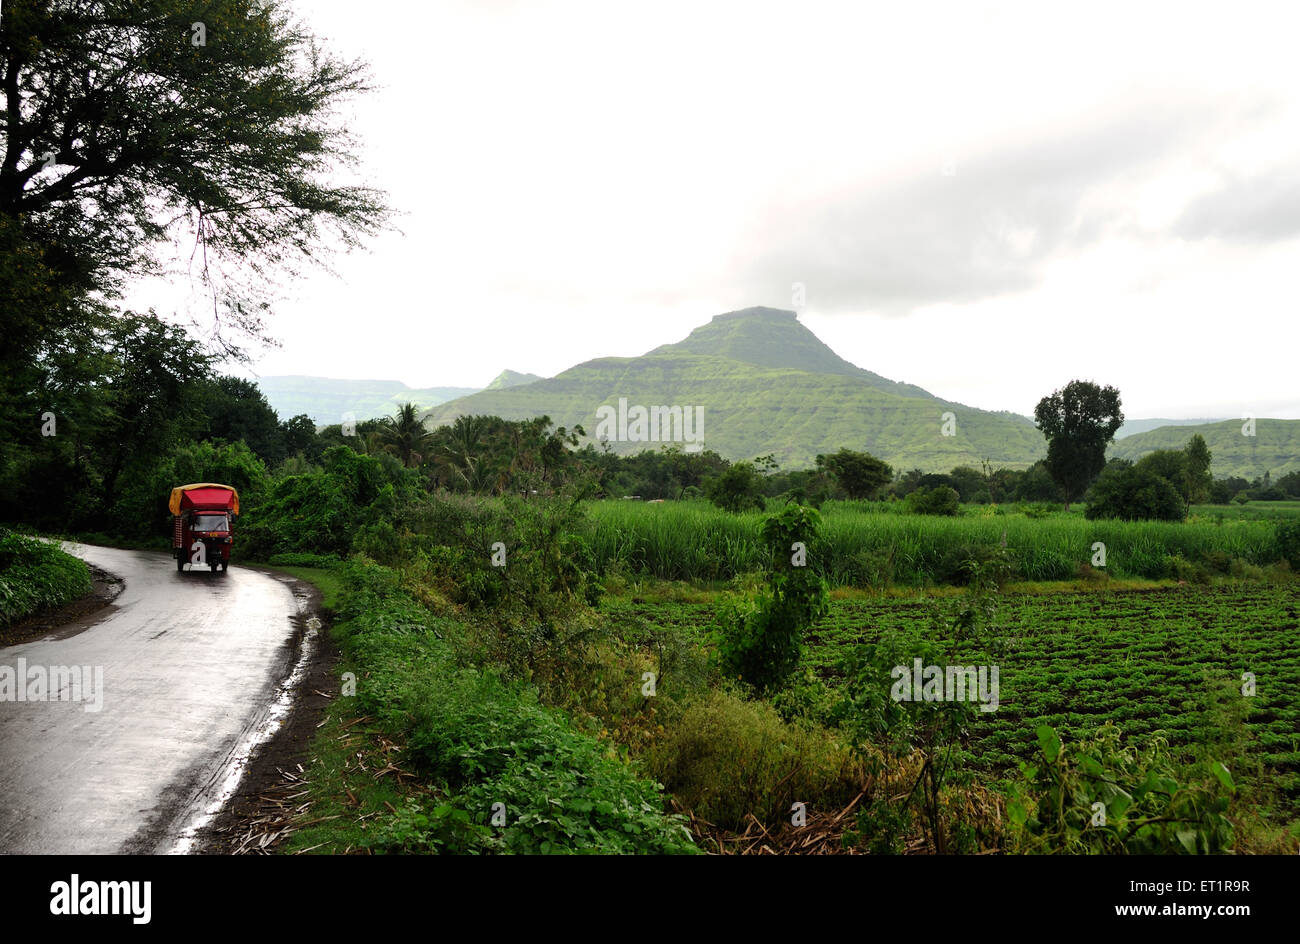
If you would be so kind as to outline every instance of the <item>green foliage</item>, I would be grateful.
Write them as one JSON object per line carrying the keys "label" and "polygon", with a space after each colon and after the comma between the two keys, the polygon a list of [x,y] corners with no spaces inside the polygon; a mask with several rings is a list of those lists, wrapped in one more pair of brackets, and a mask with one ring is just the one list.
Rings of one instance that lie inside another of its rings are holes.
{"label": "green foliage", "polygon": [[1133,465],[1134,470],[1141,472],[1149,472],[1169,482],[1175,489],[1185,504],[1190,503],[1190,489],[1193,483],[1190,470],[1188,454],[1181,450],[1158,450],[1144,456]]}
{"label": "green foliage", "polygon": [[[1153,471],[1153,467],[1128,466],[1121,462],[1113,462],[1106,467],[1091,489],[1085,514],[1089,520],[1111,518],[1126,520],[1140,520],[1183,521],[1188,513],[1184,498],[1172,482]],[[1185,463],[1179,463],[1179,469],[1185,468]]]}
{"label": "green foliage", "polygon": [[762,539],[771,556],[765,590],[753,595],[725,600],[719,610],[716,634],[719,659],[725,671],[764,692],[781,686],[796,669],[802,652],[804,631],[829,607],[828,587],[807,561],[808,547],[815,545],[821,517],[816,509],[790,504],[780,512],[767,518],[762,527]]}
{"label": "green foliage", "polygon": [[764,505],[762,477],[751,462],[736,462],[705,483],[706,494],[715,505],[729,512],[738,513],[751,509],[763,509]]}
{"label": "green foliage", "polygon": [[[349,553],[357,536],[369,541],[388,533],[379,522],[391,519],[401,503],[413,494],[412,473],[407,473],[395,458],[357,455],[345,446],[327,448],[319,471],[287,476],[277,481],[261,503],[249,503],[241,518],[236,547],[247,559],[267,559],[276,554],[295,552],[342,556]],[[380,528],[379,532],[365,530],[374,524]]]}
{"label": "green foliage", "polygon": [[88,593],[91,588],[90,570],[83,561],[64,552],[52,543],[22,536],[0,527],[0,628],[40,611],[61,606]]}
{"label": "green foliage", "polygon": [[1040,401],[1035,410],[1035,423],[1048,441],[1046,467],[1064,492],[1067,508],[1072,501],[1080,497],[1105,466],[1105,450],[1124,421],[1119,393],[1113,386],[1101,387],[1092,382],[1075,380]]}
{"label": "green foliage", "polygon": [[[243,440],[263,462],[273,465],[304,449],[310,450],[315,437],[314,426],[308,421],[309,438],[305,438],[305,432],[299,424],[288,427],[281,423],[255,382],[238,377],[220,376],[209,381],[204,392],[205,401],[201,410],[202,417],[194,434],[197,439],[231,442]],[[295,440],[291,443],[287,434],[288,428],[293,430]]]}
{"label": "green foliage", "polygon": [[400,406],[394,415],[383,419],[377,433],[377,437],[384,451],[397,456],[406,467],[420,465],[433,447],[434,438],[419,418],[416,405],[410,401]]}
{"label": "green foliage", "polygon": [[1154,736],[1141,745],[1123,744],[1119,728],[1107,721],[1092,739],[1072,750],[1049,724],[1037,726],[1038,759],[1021,765],[1021,780],[1013,787],[1006,806],[1016,851],[1040,853],[1151,854],[1214,854],[1232,850],[1233,828],[1227,814],[1236,786],[1227,768],[1217,760],[1183,770],[1172,762],[1165,740]]}
{"label": "green foliage", "polygon": [[955,516],[960,513],[960,504],[958,492],[950,486],[940,485],[932,488],[920,488],[908,494],[906,501],[910,511],[917,514]]}
{"label": "green foliage", "polygon": [[1185,484],[1183,490],[1189,503],[1202,503],[1208,500],[1213,480],[1210,471],[1212,455],[1203,436],[1194,433],[1184,449],[1186,464]]}
{"label": "green foliage", "polygon": [[833,455],[817,455],[816,466],[830,473],[851,499],[869,499],[891,480],[893,472],[890,466],[870,454],[856,452],[843,448]]}
{"label": "green foliage", "polygon": [[[439,789],[437,801],[411,803],[376,832],[371,846],[377,851],[470,851],[530,853],[688,853],[696,850],[679,818],[664,814],[659,785],[640,778],[603,743],[577,731],[562,714],[539,704],[534,691],[525,684],[505,681],[489,670],[462,666],[444,636],[455,627],[439,623],[400,587],[399,574],[376,565],[354,561],[343,566],[345,585],[337,625],[346,653],[358,668],[357,710],[376,717],[390,734],[405,741],[410,762]],[[504,812],[505,826],[492,825],[492,814]]]}
{"label": "green foliage", "polygon": [[1275,541],[1277,552],[1277,559],[1286,561],[1293,570],[1300,571],[1300,519],[1278,522],[1275,527]]}
{"label": "green foliage", "polygon": [[[492,609],[497,619],[519,625],[520,631],[513,636],[522,644],[536,630],[538,643],[549,637],[550,621],[583,606],[594,604],[602,591],[590,546],[591,524],[574,495],[527,499],[509,498],[488,502],[443,492],[410,506],[402,516],[410,534],[407,543],[411,562],[422,578],[453,602],[477,610]],[[522,645],[523,653],[532,652],[532,645]]]}
{"label": "green foliage", "polygon": [[761,701],[748,701],[724,692],[713,692],[689,706],[664,738],[651,749],[647,761],[651,770],[675,796],[701,818],[729,829],[744,830],[749,814],[771,827],[786,819],[795,801],[845,805],[861,789],[862,769],[845,746],[822,730],[785,722],[771,706]]}
{"label": "green foliage", "polygon": [[272,555],[266,562],[272,566],[291,566],[324,569],[332,569],[338,566],[341,562],[340,558],[334,555],[326,555],[298,552],[290,552]]}

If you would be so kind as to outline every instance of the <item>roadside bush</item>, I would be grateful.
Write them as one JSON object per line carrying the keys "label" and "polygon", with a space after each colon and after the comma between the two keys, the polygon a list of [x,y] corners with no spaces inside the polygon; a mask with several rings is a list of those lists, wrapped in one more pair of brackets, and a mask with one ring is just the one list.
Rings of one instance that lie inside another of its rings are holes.
{"label": "roadside bush", "polygon": [[341,559],[334,555],[326,555],[298,552],[288,552],[274,555],[268,559],[267,563],[272,566],[294,566],[323,569],[330,569],[339,565]]}
{"label": "roadside bush", "polygon": [[[679,817],[664,815],[659,785],[639,777],[602,742],[576,730],[563,714],[540,705],[533,688],[472,666],[458,665],[448,638],[458,631],[453,621],[436,619],[401,588],[398,573],[356,558],[341,567],[344,583],[336,625],[345,653],[357,667],[356,714],[374,716],[389,736],[403,740],[411,766],[439,789],[442,800],[412,803],[377,823],[372,846],[376,851],[465,851],[531,853],[582,852],[613,853],[687,853],[697,851]],[[505,825],[487,828],[496,803],[504,804]]]}
{"label": "roadside bush", "polygon": [[369,525],[393,519],[398,508],[413,495],[414,475],[391,456],[374,457],[357,454],[345,446],[334,446],[323,453],[320,471],[288,476],[276,483],[261,503],[248,505],[240,521],[235,547],[242,557],[258,561],[282,553],[321,553],[345,556],[351,549],[354,538]]}
{"label": "roadside bush", "polygon": [[90,592],[92,584],[89,568],[83,561],[59,549],[55,544],[19,535],[5,529],[0,529],[0,628],[40,611],[61,606]]}
{"label": "roadside bush", "polygon": [[352,543],[353,552],[365,554],[377,562],[389,566],[400,564],[406,555],[404,543],[391,522],[385,519],[364,525],[357,533]]}

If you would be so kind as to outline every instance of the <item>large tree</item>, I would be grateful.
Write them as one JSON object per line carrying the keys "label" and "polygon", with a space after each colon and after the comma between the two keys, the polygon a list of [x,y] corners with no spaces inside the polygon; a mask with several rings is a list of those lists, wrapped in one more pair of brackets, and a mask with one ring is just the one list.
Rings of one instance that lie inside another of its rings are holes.
{"label": "large tree", "polygon": [[1075,380],[1040,401],[1035,410],[1036,425],[1048,441],[1047,469],[1064,494],[1065,508],[1084,493],[1105,466],[1105,450],[1124,421],[1119,391],[1111,386],[1102,387],[1089,381]]}
{"label": "large tree", "polygon": [[837,453],[829,455],[817,455],[815,461],[816,467],[829,473],[852,499],[867,499],[873,497],[880,489],[891,481],[893,472],[888,464],[867,453],[841,448]]}
{"label": "large tree", "polygon": [[272,278],[335,247],[346,248],[382,226],[387,212],[377,191],[339,181],[339,169],[353,161],[352,146],[336,107],[368,86],[364,66],[325,53],[280,0],[6,0],[0,25],[0,293],[4,320],[0,367],[30,362],[52,330],[78,328],[86,301],[112,295],[128,278],[163,269],[168,243],[181,242],[193,273],[210,294],[221,339],[259,337]]}
{"label": "large tree", "polygon": [[1203,436],[1194,433],[1184,450],[1187,462],[1186,479],[1186,491],[1189,505],[1207,501],[1213,481],[1210,471],[1212,455]]}

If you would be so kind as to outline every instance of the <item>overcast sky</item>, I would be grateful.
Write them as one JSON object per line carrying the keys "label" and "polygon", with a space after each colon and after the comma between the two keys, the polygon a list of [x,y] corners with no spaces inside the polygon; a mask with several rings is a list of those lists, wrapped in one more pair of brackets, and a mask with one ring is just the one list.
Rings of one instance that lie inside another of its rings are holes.
{"label": "overcast sky", "polygon": [[389,192],[401,230],[289,287],[269,324],[284,346],[257,361],[257,373],[400,379],[413,386],[483,386],[504,367],[549,376],[592,356],[636,355],[681,338],[717,313],[753,305],[794,308],[792,284],[806,287],[800,319],[848,361],[968,405],[1030,413],[1040,396],[1078,376],[1119,386],[1128,416],[1300,416],[1300,321],[1300,79],[1294,52],[1297,22],[1284,6],[953,4],[410,2],[299,0],[302,17],[337,52],[369,59],[381,90],[357,104],[349,125],[361,142],[366,179]]}

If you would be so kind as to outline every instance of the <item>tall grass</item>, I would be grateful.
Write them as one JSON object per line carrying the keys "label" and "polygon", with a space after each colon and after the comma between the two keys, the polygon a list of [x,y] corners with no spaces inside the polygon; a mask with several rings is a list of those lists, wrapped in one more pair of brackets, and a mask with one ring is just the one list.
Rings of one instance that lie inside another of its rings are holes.
{"label": "tall grass", "polygon": [[[1248,520],[1216,522],[1201,520],[1187,523],[1090,521],[1075,513],[1033,518],[1020,514],[995,514],[992,509],[953,518],[903,514],[883,503],[829,503],[824,507],[820,540],[809,548],[810,562],[833,586],[859,585],[866,574],[886,572],[890,581],[917,585],[937,579],[971,548],[999,546],[1003,538],[1022,578],[1033,580],[1069,579],[1077,575],[1079,566],[1092,561],[1094,542],[1106,544],[1106,571],[1117,577],[1171,577],[1174,557],[1200,564],[1213,551],[1257,565],[1272,563],[1276,557],[1273,522]],[[625,501],[593,502],[590,512],[597,525],[592,546],[600,571],[621,564],[633,573],[673,580],[725,580],[764,566],[758,532],[765,513],[730,514],[701,501],[653,504]]]}

